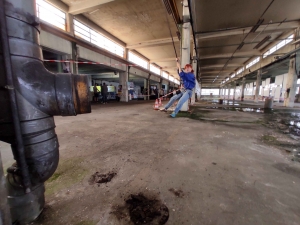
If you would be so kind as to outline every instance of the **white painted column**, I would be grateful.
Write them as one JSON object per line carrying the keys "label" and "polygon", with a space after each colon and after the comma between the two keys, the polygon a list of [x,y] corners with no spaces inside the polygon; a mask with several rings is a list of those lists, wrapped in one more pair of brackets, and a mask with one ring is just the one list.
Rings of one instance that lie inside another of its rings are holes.
{"label": "white painted column", "polygon": [[287,107],[294,107],[295,96],[296,94],[297,80],[296,65],[295,67],[296,62],[295,60],[295,56],[293,56],[290,58],[289,67],[289,71],[287,77],[286,90],[288,90],[289,90],[289,93],[286,91],[285,95],[286,95],[284,102],[284,106]]}
{"label": "white painted column", "polygon": [[[182,31],[181,50],[181,66],[183,69],[186,64],[190,64],[190,58],[191,38],[191,33],[190,16],[188,4],[188,0],[184,0],[183,3],[183,20]],[[181,109],[181,111],[187,111],[188,109],[188,102],[190,101],[186,101],[183,105]]]}
{"label": "white painted column", "polygon": [[[128,102],[128,71],[124,72],[120,72],[119,75],[119,82],[121,86],[122,84],[122,93],[120,101],[123,102]],[[128,70],[128,67],[125,68]]]}
{"label": "white painted column", "polygon": [[241,89],[242,87],[241,94],[241,101],[244,101],[244,96],[245,84],[245,80],[247,79],[243,78],[242,80],[242,84]]}
{"label": "white painted column", "polygon": [[255,98],[254,102],[258,102],[259,96],[260,87],[261,83],[261,70],[260,68],[257,72],[256,88],[255,93]]}
{"label": "white painted column", "polygon": [[226,86],[228,87],[228,101],[230,98],[230,85]]}
{"label": "white painted column", "polygon": [[233,82],[234,87],[233,88],[233,102],[235,100],[236,90],[236,82]]}

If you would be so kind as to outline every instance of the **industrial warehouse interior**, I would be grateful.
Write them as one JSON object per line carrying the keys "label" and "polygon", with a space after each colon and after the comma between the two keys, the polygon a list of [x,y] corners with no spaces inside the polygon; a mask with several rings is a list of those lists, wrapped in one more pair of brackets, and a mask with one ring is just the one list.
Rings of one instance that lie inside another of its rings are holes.
{"label": "industrial warehouse interior", "polygon": [[0,0],[0,104],[0,225],[132,225],[137,224],[166,225],[259,225],[298,225],[300,218],[300,0],[84,0]]}

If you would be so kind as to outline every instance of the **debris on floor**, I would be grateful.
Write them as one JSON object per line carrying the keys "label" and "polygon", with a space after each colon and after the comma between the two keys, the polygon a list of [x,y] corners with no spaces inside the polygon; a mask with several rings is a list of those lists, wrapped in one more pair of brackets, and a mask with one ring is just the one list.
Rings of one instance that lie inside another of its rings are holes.
{"label": "debris on floor", "polygon": [[175,188],[170,188],[169,191],[175,195],[177,197],[181,198],[185,196],[183,191],[179,189],[180,190],[173,189]]}
{"label": "debris on floor", "polygon": [[114,207],[112,213],[116,216],[118,220],[126,220],[128,214],[132,223],[136,225],[143,224],[160,225],[164,225],[168,221],[169,217],[169,211],[166,205],[164,205],[161,201],[154,198],[149,198],[145,197],[142,193],[135,195],[133,194],[128,197],[128,199],[125,199],[126,204],[125,207],[120,206]]}
{"label": "debris on floor", "polygon": [[97,172],[92,175],[91,176],[88,182],[89,182],[90,185],[96,184],[97,182],[97,184],[110,182],[117,174],[116,172],[110,172],[106,174],[101,174],[98,172]]}

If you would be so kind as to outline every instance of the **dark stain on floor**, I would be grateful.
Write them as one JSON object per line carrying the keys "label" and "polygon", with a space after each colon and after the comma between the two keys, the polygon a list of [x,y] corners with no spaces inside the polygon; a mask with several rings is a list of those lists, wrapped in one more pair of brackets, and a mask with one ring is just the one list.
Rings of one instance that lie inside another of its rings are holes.
{"label": "dark stain on floor", "polygon": [[106,174],[101,174],[98,172],[97,172],[92,175],[91,176],[88,182],[89,182],[90,185],[103,183],[107,183],[111,181],[117,174],[116,172],[110,172]]}
{"label": "dark stain on floor", "polygon": [[168,221],[169,217],[169,211],[166,205],[165,205],[159,200],[155,198],[148,198],[141,193],[137,194],[131,194],[125,201],[125,206],[121,206],[113,207],[113,211],[111,213],[115,215],[118,220],[126,220],[126,217],[129,215],[131,222],[136,225],[144,224],[153,225],[164,225]]}
{"label": "dark stain on floor", "polygon": [[183,191],[179,189],[178,190],[173,188],[171,188],[168,190],[176,196],[176,197],[183,198],[185,196]]}

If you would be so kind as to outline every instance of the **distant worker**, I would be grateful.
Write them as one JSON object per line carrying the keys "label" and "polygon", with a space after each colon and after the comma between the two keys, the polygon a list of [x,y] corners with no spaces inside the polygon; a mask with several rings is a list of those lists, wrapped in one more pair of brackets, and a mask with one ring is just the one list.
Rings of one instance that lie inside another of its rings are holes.
{"label": "distant worker", "polygon": [[108,88],[106,84],[104,82],[101,89],[101,91],[103,104],[107,104],[107,98]]}
{"label": "distant worker", "polygon": [[169,115],[174,118],[175,118],[177,114],[182,107],[185,102],[189,100],[188,99],[192,97],[193,91],[194,88],[196,83],[195,78],[194,72],[191,65],[190,64],[186,64],[184,68],[184,70],[182,70],[178,61],[178,59],[176,59],[177,66],[180,78],[182,79],[184,88],[183,92],[184,92],[177,105],[173,113]]}
{"label": "distant worker", "polygon": [[98,102],[99,95],[99,91],[97,87],[97,83],[95,83],[93,88],[94,92],[93,100],[94,102]]}
{"label": "distant worker", "polygon": [[117,97],[117,101],[119,102],[121,98],[122,94],[122,85],[120,85],[118,86]]}

